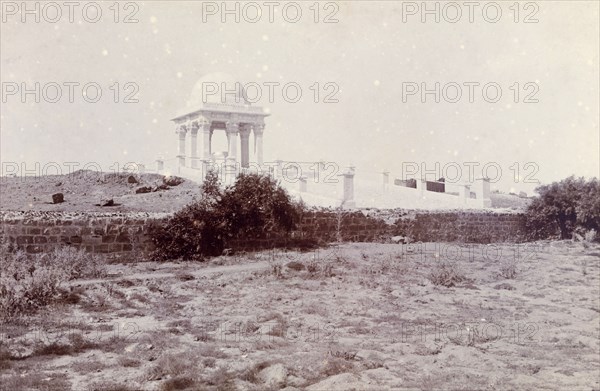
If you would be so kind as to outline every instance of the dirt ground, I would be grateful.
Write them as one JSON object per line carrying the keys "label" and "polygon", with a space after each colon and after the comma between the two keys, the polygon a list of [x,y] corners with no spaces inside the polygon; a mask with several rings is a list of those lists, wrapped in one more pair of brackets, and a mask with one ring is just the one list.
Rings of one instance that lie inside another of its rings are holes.
{"label": "dirt ground", "polygon": [[[103,173],[88,170],[79,170],[67,175],[56,175],[29,177],[0,177],[0,209],[4,211],[28,211],[105,212],[125,212],[129,211],[152,212],[175,212],[191,202],[194,198],[199,196],[199,185],[194,182],[187,180],[176,186],[169,186],[159,189],[163,182],[164,176],[156,174]],[[52,194],[63,193],[64,197],[64,203],[52,204]],[[100,206],[101,200],[113,199],[115,206]],[[151,190],[147,193],[136,193],[136,190],[145,187]],[[132,183],[127,182],[131,175],[138,182]]]}
{"label": "dirt ground", "polygon": [[[348,243],[305,253],[267,251],[216,258],[207,263],[148,263],[108,265],[109,280],[72,281],[70,299],[35,316],[4,326],[0,359],[0,389],[5,390],[184,390],[508,390],[600,390],[600,248],[566,241],[520,245],[461,246],[433,243],[407,245]],[[432,283],[446,280],[449,287]]]}

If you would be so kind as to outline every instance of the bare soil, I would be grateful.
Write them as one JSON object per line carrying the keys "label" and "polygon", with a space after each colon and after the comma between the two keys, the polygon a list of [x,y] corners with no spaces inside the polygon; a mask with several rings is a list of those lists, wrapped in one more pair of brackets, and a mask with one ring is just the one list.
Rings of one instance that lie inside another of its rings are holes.
{"label": "bare soil", "polygon": [[[193,181],[185,180],[177,186],[168,186],[159,190],[159,186],[164,184],[162,175],[151,174],[104,173],[87,170],[79,170],[67,175],[56,175],[29,177],[0,177],[0,209],[4,211],[55,211],[78,212],[126,212],[130,211],[151,212],[175,212],[191,202],[194,198],[199,196],[199,185]],[[64,197],[64,203],[52,204],[52,194],[63,193]],[[114,206],[101,206],[101,201],[113,198]],[[136,190],[144,187],[151,188],[149,193],[136,193]],[[135,177],[136,183],[128,183],[129,176]]]}
{"label": "bare soil", "polygon": [[[270,389],[305,390],[600,390],[600,248],[564,241],[516,247],[509,245],[471,247],[431,243],[416,245],[349,243],[305,253],[266,252],[219,257],[205,263],[148,263],[107,265],[110,279],[71,282],[69,299],[38,314],[3,326],[0,350],[0,389],[5,390],[109,390],[266,390]],[[445,280],[448,287],[431,283]]]}

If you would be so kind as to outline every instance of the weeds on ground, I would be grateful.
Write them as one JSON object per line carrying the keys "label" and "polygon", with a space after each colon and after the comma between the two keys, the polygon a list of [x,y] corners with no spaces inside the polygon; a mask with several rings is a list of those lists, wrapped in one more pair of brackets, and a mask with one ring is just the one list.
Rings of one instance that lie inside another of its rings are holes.
{"label": "weeds on ground", "polygon": [[440,285],[446,287],[452,287],[458,284],[467,280],[466,276],[460,272],[457,265],[453,263],[445,262],[438,262],[427,278],[435,285]]}
{"label": "weeds on ground", "polygon": [[500,274],[503,278],[508,279],[514,279],[517,275],[518,273],[517,268],[516,261],[512,260],[510,260],[502,263],[500,267]]}
{"label": "weeds on ground", "polygon": [[[98,256],[70,247],[55,248],[52,252],[41,254],[27,254],[20,250],[16,250],[3,242],[0,246],[0,255],[2,259],[2,267],[0,271],[0,322],[8,322],[20,316],[34,311],[60,299],[66,293],[63,289],[68,281],[80,278],[97,278],[104,275],[104,263]],[[67,302],[77,301],[75,296],[71,297],[67,294]]]}
{"label": "weeds on ground", "polygon": [[260,383],[259,373],[264,369],[271,365],[271,361],[262,361],[256,364],[255,364],[248,368],[241,374],[240,378],[245,381],[256,384]]}
{"label": "weeds on ground", "polygon": [[335,276],[334,268],[332,263],[328,262],[319,262],[316,260],[310,260],[306,265],[306,269],[309,275],[314,278],[319,277],[325,277],[327,278]]}
{"label": "weeds on ground", "polygon": [[270,274],[277,278],[278,279],[283,279],[284,277],[283,273],[283,269],[282,265],[278,263],[270,262]]}
{"label": "weeds on ground", "polygon": [[594,229],[590,229],[588,230],[582,230],[573,234],[573,240],[581,243],[584,249],[592,247],[596,241],[600,238],[596,230]]}
{"label": "weeds on ground", "polygon": [[[43,372],[32,372],[27,373],[17,373],[7,376],[2,377],[2,382],[0,386],[0,389],[5,390],[33,390],[56,391],[61,391],[71,389],[71,383],[66,379],[64,373],[60,378],[55,374],[49,375]],[[94,388],[100,390],[105,390],[105,388]],[[123,391],[123,388],[118,389]]]}

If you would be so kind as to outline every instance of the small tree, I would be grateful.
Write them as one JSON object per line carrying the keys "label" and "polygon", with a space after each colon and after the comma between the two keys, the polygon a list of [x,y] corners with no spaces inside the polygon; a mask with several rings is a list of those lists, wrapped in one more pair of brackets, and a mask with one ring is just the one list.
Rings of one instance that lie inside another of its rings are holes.
{"label": "small tree", "polygon": [[298,205],[293,202],[285,190],[279,186],[277,182],[269,176],[254,174],[240,174],[233,186],[226,189],[220,204],[228,224],[228,232],[233,236],[240,236],[254,238],[264,237],[273,231],[286,233],[291,231],[299,219]]}
{"label": "small tree", "polygon": [[233,186],[222,189],[216,173],[209,172],[201,188],[201,199],[187,206],[178,212],[163,225],[154,227],[150,233],[156,249],[152,257],[157,260],[163,260],[183,258],[194,260],[200,260],[207,256],[220,255],[229,239],[239,238],[250,239],[266,237],[272,232],[288,234],[299,220],[302,206],[293,202],[285,190],[278,185],[271,177],[254,174],[240,174]]}
{"label": "small tree", "polygon": [[585,229],[597,229],[600,222],[600,187],[596,178],[587,181],[583,178],[576,178],[572,176],[559,182],[541,186],[536,189],[540,196],[534,199],[527,209],[527,219],[526,223],[531,239],[540,239],[558,236],[562,239],[569,239],[577,226]]}

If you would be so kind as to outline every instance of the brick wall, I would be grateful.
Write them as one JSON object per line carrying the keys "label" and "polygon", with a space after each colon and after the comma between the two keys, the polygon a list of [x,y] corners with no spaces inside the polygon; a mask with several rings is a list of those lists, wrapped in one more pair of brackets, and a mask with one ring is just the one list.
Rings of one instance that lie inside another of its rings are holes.
{"label": "brick wall", "polygon": [[[306,212],[301,223],[292,236],[296,238],[315,238],[321,241],[386,241],[395,236],[405,236],[414,241],[431,242],[450,242],[459,241],[469,243],[522,242],[523,215],[515,213],[502,213],[483,211],[443,211],[371,210],[339,213],[326,209]],[[31,253],[45,252],[58,245],[68,245],[95,253],[108,253],[120,256],[131,254],[141,255],[146,254],[154,248],[149,236],[151,224],[160,224],[169,215],[154,213],[92,213],[26,212],[0,212],[2,219],[2,235],[4,239]],[[240,245],[238,240],[233,246]]]}
{"label": "brick wall", "polygon": [[326,210],[315,211],[307,213],[296,235],[319,238],[329,241],[336,241],[340,235],[342,240],[359,241],[385,241],[394,236],[404,236],[409,238],[413,241],[432,242],[452,242],[457,241],[469,243],[516,242],[523,242],[523,232],[524,216],[518,213],[483,211],[417,211],[396,209],[398,210],[376,210],[338,213]]}
{"label": "brick wall", "polygon": [[32,212],[0,212],[2,219],[2,235],[4,240],[15,245],[29,253],[46,252],[57,246],[67,245],[95,253],[109,253],[117,255],[125,255],[133,252],[144,254],[152,250],[153,246],[148,235],[151,222],[159,222],[167,216],[163,214],[135,213],[100,213]]}

